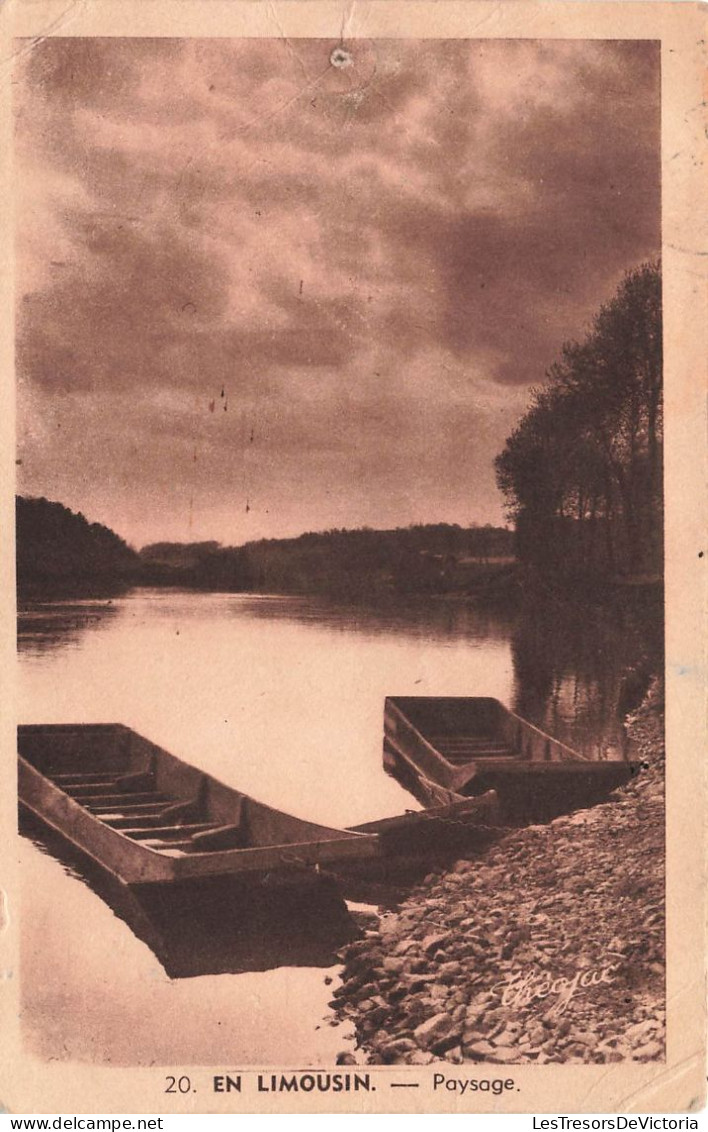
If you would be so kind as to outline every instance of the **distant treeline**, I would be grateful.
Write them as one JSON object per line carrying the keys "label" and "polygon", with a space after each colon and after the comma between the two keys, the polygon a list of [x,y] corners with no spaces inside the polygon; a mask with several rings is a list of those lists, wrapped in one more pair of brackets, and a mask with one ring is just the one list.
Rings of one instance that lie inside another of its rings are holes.
{"label": "distant treeline", "polygon": [[82,514],[74,513],[59,503],[42,498],[16,497],[17,563],[17,585],[19,597],[64,595],[71,596],[113,593],[134,582],[140,569],[140,561],[135,551],[110,529],[98,523],[89,523]]}
{"label": "distant treeline", "polygon": [[647,264],[626,276],[613,299],[602,307],[583,343],[566,343],[544,386],[536,390],[530,408],[510,437],[496,462],[497,480],[507,500],[509,517],[515,522],[519,560],[546,575],[606,579],[648,579],[661,576],[663,557],[662,458],[662,323],[661,278],[659,264]]}
{"label": "distant treeline", "polygon": [[356,598],[397,595],[466,593],[471,589],[495,584],[514,567],[512,531],[492,526],[463,528],[455,525],[437,524],[387,530],[359,529],[307,533],[292,539],[264,540],[229,549],[212,542],[189,544],[159,543],[144,548],[140,553],[144,579],[155,584],[171,583],[218,590],[315,594],[320,593]]}
{"label": "distant treeline", "polygon": [[514,571],[513,532],[492,526],[463,528],[448,524],[424,525],[385,531],[365,529],[306,533],[297,538],[251,542],[240,547],[223,547],[217,542],[182,543],[158,542],[137,553],[111,530],[74,513],[59,503],[18,497],[17,502],[17,551],[18,591],[21,597],[108,594],[135,584],[179,586],[208,590],[323,594],[355,599],[397,596],[460,594],[503,587]]}

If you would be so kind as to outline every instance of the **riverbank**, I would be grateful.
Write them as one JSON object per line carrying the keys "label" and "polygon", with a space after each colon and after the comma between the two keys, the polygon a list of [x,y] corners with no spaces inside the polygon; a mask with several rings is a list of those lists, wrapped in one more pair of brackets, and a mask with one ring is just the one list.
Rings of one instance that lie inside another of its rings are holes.
{"label": "riverbank", "polygon": [[459,860],[444,872],[430,874],[394,912],[382,914],[376,928],[343,950],[344,970],[331,1004],[339,1018],[354,1022],[361,1054],[368,1063],[428,1064],[434,1061],[512,1063],[594,1063],[655,1060],[664,1057],[664,752],[662,691],[655,680],[640,708],[626,721],[644,769],[635,780],[603,804],[505,835],[481,857]]}

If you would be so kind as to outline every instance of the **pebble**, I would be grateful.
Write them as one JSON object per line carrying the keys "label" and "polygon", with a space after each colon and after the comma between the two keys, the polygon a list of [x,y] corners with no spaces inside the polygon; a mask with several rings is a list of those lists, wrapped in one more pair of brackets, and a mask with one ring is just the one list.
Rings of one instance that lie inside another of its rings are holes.
{"label": "pebble", "polygon": [[452,1020],[447,1013],[439,1013],[428,1019],[417,1027],[414,1032],[414,1036],[416,1041],[422,1048],[426,1048],[440,1038],[448,1036],[453,1025]]}
{"label": "pebble", "polygon": [[495,1052],[495,1047],[489,1041],[484,1040],[474,1042],[466,1046],[465,1052],[475,1057],[486,1059]]}
{"label": "pebble", "polygon": [[444,944],[450,941],[451,937],[450,933],[445,932],[428,935],[422,940],[422,950],[427,954],[432,955],[441,949]]}
{"label": "pebble", "polygon": [[519,1060],[519,1051],[517,1047],[513,1046],[499,1046],[494,1048],[492,1054],[489,1055],[488,1060],[494,1063],[501,1063],[503,1064],[512,1063]]}
{"label": "pebble", "polygon": [[427,1065],[433,1062],[435,1059],[433,1053],[418,1050],[410,1054],[410,1055],[407,1059],[408,1064],[417,1065]]}
{"label": "pebble", "polygon": [[386,973],[395,975],[402,973],[405,969],[405,963],[403,959],[392,957],[386,957],[383,962],[383,969]]}
{"label": "pebble", "polygon": [[411,939],[404,939],[397,944],[394,950],[394,955],[399,956],[403,956],[413,950],[418,950],[419,944],[417,940]]}
{"label": "pebble", "polygon": [[652,1060],[663,1056],[663,1048],[661,1043],[657,1041],[652,1041],[635,1049],[632,1054],[632,1059]]}
{"label": "pebble", "polygon": [[414,1051],[418,1048],[413,1040],[404,1038],[382,1041],[380,1045],[380,1051],[384,1056],[389,1055],[397,1056]]}

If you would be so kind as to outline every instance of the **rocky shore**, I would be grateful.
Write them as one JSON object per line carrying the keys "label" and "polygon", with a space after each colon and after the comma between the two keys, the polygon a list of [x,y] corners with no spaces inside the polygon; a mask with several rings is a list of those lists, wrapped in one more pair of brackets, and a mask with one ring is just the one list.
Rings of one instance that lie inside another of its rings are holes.
{"label": "rocky shore", "polygon": [[602,804],[507,834],[475,859],[460,859],[442,873],[432,873],[393,911],[380,914],[377,926],[342,951],[344,969],[331,1004],[337,1017],[355,1023],[360,1059],[370,1064],[412,1064],[473,1061],[498,1064],[589,1063],[656,1060],[664,1056],[664,756],[662,692],[657,681],[627,726],[643,764],[641,775]]}

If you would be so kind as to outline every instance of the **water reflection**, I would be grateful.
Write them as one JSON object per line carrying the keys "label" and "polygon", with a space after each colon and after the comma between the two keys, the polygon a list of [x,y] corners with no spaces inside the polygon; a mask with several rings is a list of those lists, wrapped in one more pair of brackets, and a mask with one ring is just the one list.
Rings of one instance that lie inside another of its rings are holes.
{"label": "water reflection", "polygon": [[398,601],[390,600],[368,605],[362,603],[345,604],[325,599],[292,596],[260,595],[237,595],[229,605],[229,612],[237,616],[245,614],[260,620],[284,620],[302,624],[312,623],[343,632],[354,632],[379,636],[395,634],[433,641],[456,640],[485,641],[507,641],[514,622],[514,611],[488,607],[476,601],[437,599]]}
{"label": "water reflection", "polygon": [[17,644],[19,653],[30,656],[41,656],[56,650],[77,647],[85,633],[106,628],[120,612],[118,603],[112,598],[104,601],[90,600],[58,602],[38,602],[26,604],[19,612]]}
{"label": "water reflection", "polygon": [[21,1018],[26,1049],[42,1061],[83,1062],[131,1066],[216,1065],[285,1064],[308,1066],[332,1064],[340,1050],[353,1048],[353,1031],[349,1022],[336,1028],[324,1020],[338,970],[319,966],[283,966],[243,973],[208,973],[187,978],[170,977],[152,951],[119,916],[84,883],[26,837],[19,840],[23,911],[21,919]]}
{"label": "water reflection", "polygon": [[659,673],[663,664],[663,606],[658,596],[650,594],[628,594],[604,607],[560,600],[551,596],[526,603],[519,615],[511,640],[515,676],[513,705],[515,712],[591,758],[606,758],[625,748],[624,715],[639,703],[651,673]]}
{"label": "water reflection", "polygon": [[[360,628],[353,627],[352,609],[293,600],[241,595],[137,590],[116,602],[119,613],[105,630],[85,632],[78,647],[20,657],[20,723],[121,721],[178,757],[270,805],[309,820],[342,828],[400,813],[411,805],[411,797],[384,774],[382,762],[383,702],[386,694],[487,694],[509,702],[513,685],[510,646],[501,626],[478,620],[474,640],[460,633],[446,635],[435,611],[436,636],[429,633],[430,619],[422,609],[406,623],[403,611],[358,611]],[[385,630],[395,619],[398,631]]]}
{"label": "water reflection", "polygon": [[160,885],[129,888],[98,866],[32,816],[23,814],[20,829],[40,851],[60,862],[67,875],[84,883],[110,907],[153,952],[171,979],[264,970],[280,967],[332,967],[337,949],[360,933],[333,880],[310,874],[291,884],[245,884],[237,878],[211,878],[175,886]]}

